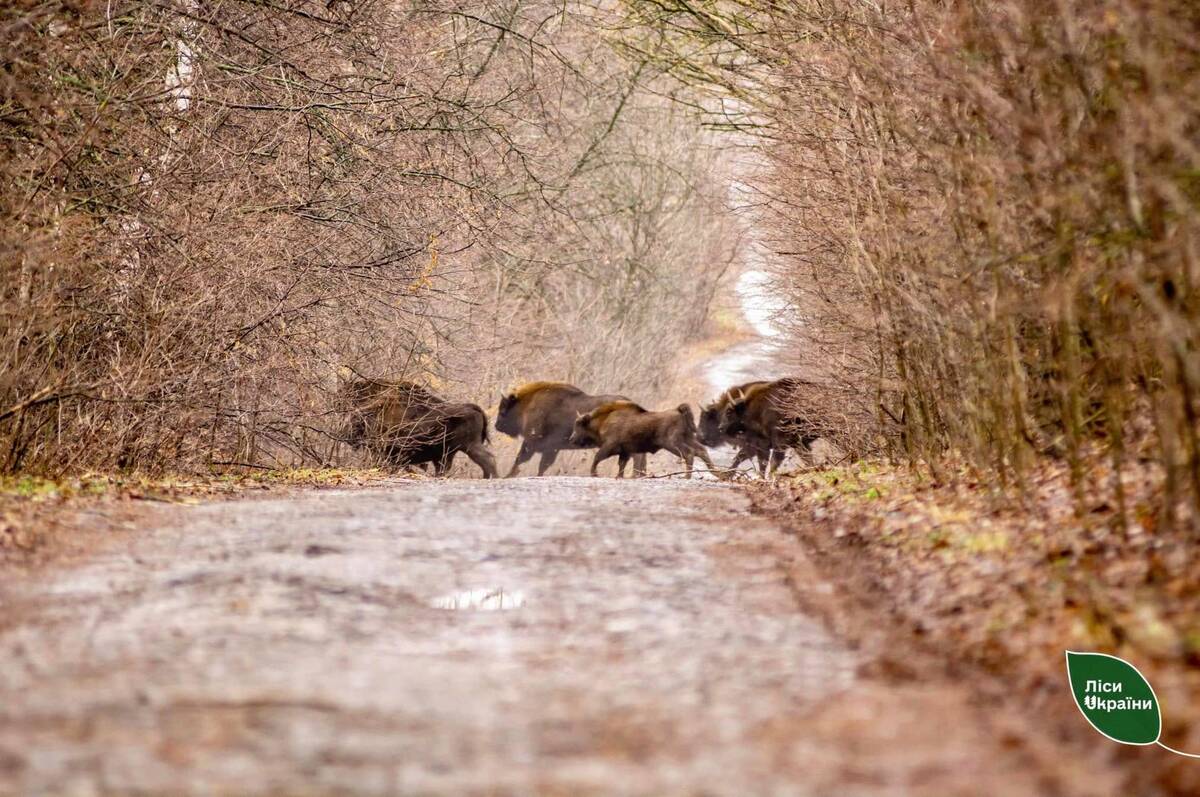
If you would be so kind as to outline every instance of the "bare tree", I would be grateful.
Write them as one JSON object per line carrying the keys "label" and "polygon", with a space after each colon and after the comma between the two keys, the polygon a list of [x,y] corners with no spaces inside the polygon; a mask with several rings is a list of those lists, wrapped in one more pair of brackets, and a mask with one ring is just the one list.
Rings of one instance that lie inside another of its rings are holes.
{"label": "bare tree", "polygon": [[1031,462],[1044,455],[1067,457],[1078,484],[1095,457],[1108,461],[1115,503],[1125,506],[1119,474],[1132,451],[1161,463],[1165,477],[1164,513],[1169,517],[1185,491],[1200,508],[1200,450],[1197,443],[1196,276],[1200,210],[1193,178],[1200,156],[1195,134],[1200,98],[1188,76],[1199,68],[1200,15],[1183,0],[1070,2],[883,3],[733,0],[703,2],[629,2],[623,27],[625,51],[708,93],[712,124],[756,135],[773,171],[758,187],[775,236],[778,271],[791,299],[798,366],[818,369],[831,385],[828,406],[846,407],[844,396],[859,397],[855,435],[864,446],[882,438],[892,450],[935,471],[947,454],[958,454],[1018,486]]}
{"label": "bare tree", "polygon": [[[335,396],[340,375],[354,373],[453,384],[460,398],[485,397],[508,380],[536,373],[660,388],[672,345],[693,332],[731,245],[723,240],[704,150],[686,113],[654,96],[654,76],[642,66],[614,58],[594,32],[594,8],[543,3],[260,3],[133,0],[100,4],[18,3],[0,11],[10,66],[3,74],[4,228],[0,242],[6,300],[0,409],[0,454],[5,469],[159,468],[201,463],[326,462],[337,455]],[[693,211],[709,214],[705,236],[687,230]]]}

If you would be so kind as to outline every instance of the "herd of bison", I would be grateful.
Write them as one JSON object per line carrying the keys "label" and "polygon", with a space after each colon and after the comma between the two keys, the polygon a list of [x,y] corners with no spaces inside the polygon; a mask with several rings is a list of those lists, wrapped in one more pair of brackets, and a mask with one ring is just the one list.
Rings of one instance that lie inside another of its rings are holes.
{"label": "herd of bison", "polygon": [[[523,463],[539,453],[538,475],[544,475],[563,449],[596,449],[590,471],[594,477],[601,461],[618,456],[618,478],[623,477],[627,463],[632,459],[634,475],[645,475],[646,455],[665,450],[680,458],[690,479],[694,458],[699,458],[711,472],[717,472],[706,449],[731,444],[738,449],[729,471],[753,457],[761,474],[768,475],[780,466],[789,449],[804,457],[817,436],[813,427],[789,409],[790,398],[803,382],[787,378],[770,381],[755,381],[730,388],[701,410],[698,423],[688,403],[669,410],[651,412],[622,395],[591,395],[568,383],[543,381],[524,384],[501,398],[495,420],[495,430],[522,441],[508,476],[515,476]],[[341,438],[356,448],[369,450],[380,462],[392,467],[432,465],[436,475],[444,474],[460,451],[481,468],[486,479],[498,476],[495,458],[489,446],[489,417],[477,404],[449,402],[425,387],[411,382],[358,379],[343,386],[341,396],[349,419]]]}

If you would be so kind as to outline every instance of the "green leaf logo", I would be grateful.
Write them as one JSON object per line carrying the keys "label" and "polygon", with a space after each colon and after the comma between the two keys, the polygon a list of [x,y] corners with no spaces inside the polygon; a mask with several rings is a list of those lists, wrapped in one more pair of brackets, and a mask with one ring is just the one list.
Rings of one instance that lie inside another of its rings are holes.
{"label": "green leaf logo", "polygon": [[1149,683],[1134,666],[1119,658],[1107,654],[1066,651],[1068,678],[1076,704],[1092,726],[1109,739],[1125,744],[1136,745],[1147,745],[1157,743],[1161,732],[1161,716],[1158,701]]}

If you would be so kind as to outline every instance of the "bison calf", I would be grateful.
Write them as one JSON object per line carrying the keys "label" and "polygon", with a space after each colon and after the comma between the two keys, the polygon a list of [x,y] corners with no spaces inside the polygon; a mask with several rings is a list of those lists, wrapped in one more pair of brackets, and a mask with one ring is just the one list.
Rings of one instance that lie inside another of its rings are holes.
{"label": "bison calf", "polygon": [[715,468],[703,445],[699,442],[691,409],[687,404],[681,404],[674,410],[651,412],[630,401],[615,401],[603,405],[576,418],[570,440],[576,446],[597,446],[598,450],[591,465],[591,475],[596,476],[599,463],[614,455],[618,456],[618,478],[623,478],[626,464],[631,457],[654,453],[660,450],[666,450],[681,458],[685,464],[687,477],[691,478],[693,459],[698,456],[712,472]]}
{"label": "bison calf", "polygon": [[[553,463],[562,449],[592,447],[571,443],[572,426],[577,416],[610,402],[628,400],[621,396],[611,395],[590,395],[575,386],[566,383],[540,381],[522,385],[501,398],[495,424],[497,430],[510,436],[523,438],[520,449],[507,476],[511,477],[517,474],[521,465],[537,453],[541,453],[537,475],[542,476]],[[644,456],[639,456],[634,468],[644,470]]]}

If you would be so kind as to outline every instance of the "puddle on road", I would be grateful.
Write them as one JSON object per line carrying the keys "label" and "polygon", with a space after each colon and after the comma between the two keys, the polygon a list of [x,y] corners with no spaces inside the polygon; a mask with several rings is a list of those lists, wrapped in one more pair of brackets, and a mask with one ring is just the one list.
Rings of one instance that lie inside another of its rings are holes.
{"label": "puddle on road", "polygon": [[429,604],[434,608],[449,610],[465,610],[486,611],[509,610],[519,608],[524,605],[525,600],[522,591],[481,588],[452,593],[435,598]]}

